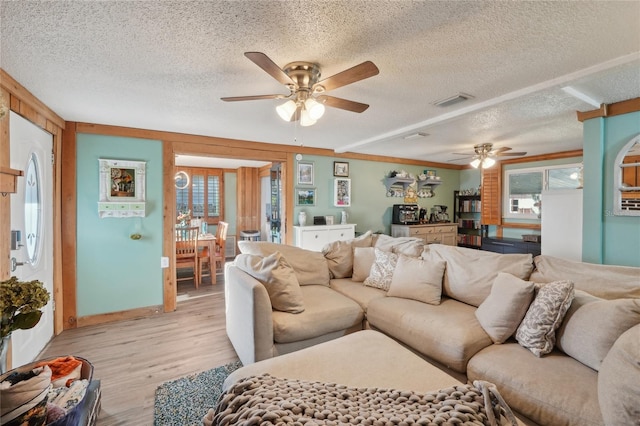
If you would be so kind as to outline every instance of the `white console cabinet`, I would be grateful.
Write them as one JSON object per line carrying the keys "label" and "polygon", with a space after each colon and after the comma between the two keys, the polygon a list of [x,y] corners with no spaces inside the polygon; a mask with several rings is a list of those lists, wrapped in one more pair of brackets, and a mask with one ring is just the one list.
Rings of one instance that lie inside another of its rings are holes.
{"label": "white console cabinet", "polygon": [[355,238],[355,224],[343,224],[341,225],[332,225],[300,226],[294,226],[295,240],[295,246],[305,249],[315,251],[321,251],[324,246],[328,243],[339,240],[347,240]]}

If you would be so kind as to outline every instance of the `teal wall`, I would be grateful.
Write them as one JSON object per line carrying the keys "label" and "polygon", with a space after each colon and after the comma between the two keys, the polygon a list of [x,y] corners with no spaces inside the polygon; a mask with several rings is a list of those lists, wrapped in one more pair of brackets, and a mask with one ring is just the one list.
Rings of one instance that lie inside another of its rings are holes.
{"label": "teal wall", "polygon": [[[313,156],[305,155],[301,161],[314,163],[314,186],[317,190],[315,206],[294,206],[294,214],[293,221],[294,225],[298,224],[297,214],[302,210],[307,213],[307,223],[313,223],[313,216],[321,216],[334,215],[334,223],[340,223],[341,211],[346,210],[348,214],[348,223],[356,223],[356,232],[361,233],[368,230],[390,234],[390,230],[392,211],[392,204],[404,204],[404,198],[386,197],[387,189],[384,183],[390,172],[404,170],[415,175],[422,173],[424,169],[434,169],[441,178],[442,184],[433,188],[436,196],[429,198],[418,198],[418,204],[429,212],[434,205],[449,205],[448,213],[452,214],[453,204],[453,191],[458,189],[460,185],[459,170],[442,169],[430,167],[404,165],[397,163],[374,162],[363,160],[343,159],[335,157]],[[333,161],[344,161],[349,163],[349,173],[352,194],[351,207],[343,208],[333,206],[333,196],[334,186]],[[293,185],[302,188],[306,186]]]}
{"label": "teal wall", "polygon": [[595,118],[584,122],[584,177],[583,260],[587,262],[633,266],[640,266],[640,217],[613,215],[614,168],[617,154],[631,139],[640,133],[640,111],[607,118]]}
{"label": "teal wall", "polygon": [[[79,317],[163,304],[162,272],[160,261],[162,254],[162,207],[163,203],[162,172],[162,145],[160,141],[82,134],[77,135],[76,187],[77,199],[77,268],[76,272],[77,290],[77,313]],[[97,208],[99,197],[99,179],[98,162],[99,158],[141,161],[146,161],[146,218],[99,218]],[[129,236],[137,231],[144,236],[139,240],[132,240]]]}
{"label": "teal wall", "polygon": [[470,169],[466,169],[460,170],[459,175],[460,183],[459,190],[477,189],[481,187],[481,170],[472,168]]}

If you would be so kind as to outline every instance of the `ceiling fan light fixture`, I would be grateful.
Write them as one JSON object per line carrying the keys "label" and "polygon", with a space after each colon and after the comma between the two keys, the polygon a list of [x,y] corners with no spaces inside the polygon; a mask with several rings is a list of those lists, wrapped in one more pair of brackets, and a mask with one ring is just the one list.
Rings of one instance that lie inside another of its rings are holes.
{"label": "ceiling fan light fixture", "polygon": [[308,97],[305,102],[305,108],[309,115],[312,120],[316,120],[322,117],[325,111],[325,106],[312,97]]}
{"label": "ceiling fan light fixture", "polygon": [[478,158],[477,158],[472,161],[471,161],[470,165],[474,168],[478,168],[481,162],[482,161]]}
{"label": "ceiling fan light fixture", "polygon": [[487,157],[483,159],[482,164],[482,168],[485,169],[492,167],[496,162],[493,158]]}
{"label": "ceiling fan light fixture", "polygon": [[276,110],[279,116],[285,121],[290,122],[295,113],[297,108],[296,104],[293,100],[289,100],[284,103],[276,107]]}
{"label": "ceiling fan light fixture", "polygon": [[309,113],[306,109],[303,108],[300,115],[300,125],[305,127],[313,125],[316,123],[316,120],[312,119]]}

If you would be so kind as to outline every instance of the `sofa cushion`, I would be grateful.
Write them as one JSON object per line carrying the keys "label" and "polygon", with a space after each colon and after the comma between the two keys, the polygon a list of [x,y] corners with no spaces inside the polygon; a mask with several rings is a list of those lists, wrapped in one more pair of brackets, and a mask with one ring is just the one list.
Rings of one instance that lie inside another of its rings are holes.
{"label": "sofa cushion", "polygon": [[398,254],[401,254],[412,257],[420,257],[424,248],[424,240],[420,238],[410,237],[393,237],[383,234],[379,234],[376,239],[373,246],[381,250]]}
{"label": "sofa cushion", "polygon": [[568,355],[594,369],[599,370],[602,362],[618,337],[627,330],[640,323],[640,299],[625,299],[607,300],[598,298],[580,290],[576,290],[576,295],[557,333],[557,347]]}
{"label": "sofa cushion", "polygon": [[442,289],[442,279],[445,268],[445,262],[441,260],[427,260],[400,255],[392,277],[390,286],[387,295],[390,296],[411,299],[427,303],[436,305],[440,304]]}
{"label": "sofa cushion", "polygon": [[262,256],[267,256],[277,251],[282,254],[294,270],[298,279],[300,285],[323,285],[328,286],[330,277],[327,262],[322,253],[302,249],[298,247],[268,242],[243,241],[239,241],[238,246],[241,253],[252,254]]}
{"label": "sofa cushion", "polygon": [[305,311],[298,314],[274,311],[272,316],[273,322],[274,341],[278,343],[289,343],[309,339],[329,333],[348,329],[357,326],[361,326],[363,318],[363,311],[357,303],[334,290],[321,285],[300,286],[305,302]]}
{"label": "sofa cushion", "polygon": [[534,283],[522,280],[510,274],[501,272],[496,278],[492,287],[490,295],[485,299],[475,312],[477,318],[483,328],[495,343],[503,343],[515,332],[527,311],[533,299],[535,287]]}
{"label": "sofa cushion", "polygon": [[327,261],[330,273],[332,278],[344,278],[352,276],[353,268],[353,251],[355,247],[371,247],[372,241],[372,232],[368,230],[365,234],[350,240],[342,240],[331,242],[323,247],[322,252]]}
{"label": "sofa cushion", "polygon": [[343,278],[341,279],[332,279],[330,282],[330,287],[340,293],[355,301],[359,304],[366,314],[370,301],[374,299],[385,297],[385,291],[377,288],[366,286],[361,282],[356,282],[348,278]]}
{"label": "sofa cushion", "polygon": [[443,285],[443,293],[455,299],[477,307],[482,303],[490,293],[493,283],[499,272],[506,272],[526,281],[531,273],[533,266],[531,254],[500,254],[491,252],[437,244],[429,245],[429,250],[425,250],[421,256],[426,259],[434,257],[443,259],[447,262]]}
{"label": "sofa cushion", "polygon": [[569,281],[558,281],[545,284],[538,290],[534,300],[529,307],[522,322],[516,331],[516,339],[522,346],[527,348],[538,357],[551,352],[555,344],[555,332],[560,325],[574,297],[573,283]]}
{"label": "sofa cushion", "polygon": [[495,384],[510,407],[540,425],[567,426],[577,425],[584,426],[602,426],[603,422],[598,403],[597,386],[598,374],[592,369],[556,350],[542,358],[535,357],[526,349],[514,342],[508,342],[501,345],[492,345],[475,354],[468,363],[467,374],[469,380],[484,380]]}
{"label": "sofa cushion", "polygon": [[631,298],[640,298],[640,268],[634,267],[594,264],[567,260],[544,255],[534,258],[536,269],[532,275],[531,280],[538,283],[549,282],[560,280],[573,280],[576,289],[584,291],[604,299]]}
{"label": "sofa cushion", "polygon": [[352,280],[359,282],[363,282],[369,275],[372,267],[375,262],[375,249],[372,247],[355,247],[353,256],[354,256]]}
{"label": "sofa cushion", "polygon": [[432,305],[412,300],[393,297],[385,297],[370,301],[367,311],[367,318],[371,326],[385,333],[406,344],[415,350],[459,372],[464,373],[469,359],[479,350],[492,344],[491,340],[481,327],[474,314],[476,308],[449,298],[443,298],[440,305]]}
{"label": "sofa cushion", "polygon": [[278,251],[266,257],[247,254],[241,254],[236,257],[235,262],[236,266],[262,283],[265,287],[269,296],[273,309],[296,314],[304,311],[304,302],[301,290],[294,271],[283,256]]}
{"label": "sofa cushion", "polygon": [[618,425],[640,425],[640,405],[637,400],[640,393],[640,363],[638,359],[640,352],[640,325],[636,325],[621,335],[611,349],[602,363],[598,377],[598,394],[605,425],[609,426]]}
{"label": "sofa cushion", "polygon": [[388,252],[374,248],[375,256],[375,261],[371,268],[369,275],[364,281],[364,285],[365,285],[381,289],[387,291],[391,283],[391,281],[398,259],[398,255],[390,252]]}

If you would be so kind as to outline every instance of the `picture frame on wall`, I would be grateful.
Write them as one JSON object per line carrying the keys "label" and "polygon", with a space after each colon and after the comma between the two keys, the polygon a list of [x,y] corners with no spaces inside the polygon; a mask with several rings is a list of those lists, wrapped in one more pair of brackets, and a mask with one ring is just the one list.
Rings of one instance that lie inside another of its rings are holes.
{"label": "picture frame on wall", "polygon": [[99,217],[145,217],[146,190],[146,162],[114,159],[99,159],[99,192],[98,209]]}
{"label": "picture frame on wall", "polygon": [[334,181],[334,207],[350,207],[352,198],[351,189],[351,180],[347,178],[335,178]]}
{"label": "picture frame on wall", "polygon": [[349,175],[349,164],[348,162],[344,162],[334,161],[334,171],[333,173],[335,177],[348,177]]}
{"label": "picture frame on wall", "polygon": [[298,206],[315,206],[316,200],[316,188],[308,188],[296,188],[295,197],[295,204]]}
{"label": "picture frame on wall", "polygon": [[314,185],[314,162],[297,162],[297,185]]}

